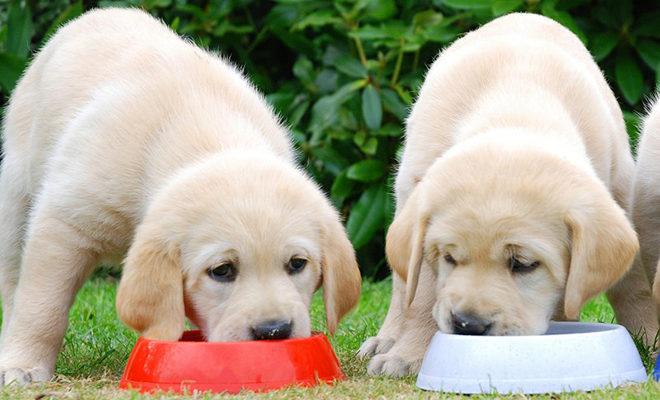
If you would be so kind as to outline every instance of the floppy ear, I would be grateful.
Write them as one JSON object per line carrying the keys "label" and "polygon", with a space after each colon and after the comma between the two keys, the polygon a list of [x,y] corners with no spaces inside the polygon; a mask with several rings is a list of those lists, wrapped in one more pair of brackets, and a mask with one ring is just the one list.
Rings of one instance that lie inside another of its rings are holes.
{"label": "floppy ear", "polygon": [[164,244],[148,231],[138,229],[136,236],[127,256],[117,294],[116,303],[119,316],[122,321],[145,337],[152,339],[175,341],[179,339],[184,331],[185,315],[183,293],[183,280],[178,253],[165,248]]}
{"label": "floppy ear", "polygon": [[354,250],[338,217],[334,211],[326,217],[326,223],[322,233],[322,239],[324,245],[322,263],[323,294],[326,312],[327,326],[330,333],[333,335],[339,322],[358,302],[361,288],[361,274],[355,256]]}
{"label": "floppy ear", "polygon": [[619,280],[630,268],[639,247],[637,236],[624,212],[614,201],[605,188],[594,185],[587,199],[567,212],[566,222],[572,234],[571,245],[571,260],[566,284],[564,310],[567,317],[571,319],[577,319],[581,308],[588,299],[607,289]]}
{"label": "floppy ear", "polygon": [[406,283],[406,305],[410,306],[414,298],[417,287],[423,259],[423,245],[426,234],[426,229],[428,218],[421,215],[419,202],[420,196],[420,186],[418,185],[407,200],[403,208],[398,212],[389,228],[386,239],[386,254],[391,267]]}

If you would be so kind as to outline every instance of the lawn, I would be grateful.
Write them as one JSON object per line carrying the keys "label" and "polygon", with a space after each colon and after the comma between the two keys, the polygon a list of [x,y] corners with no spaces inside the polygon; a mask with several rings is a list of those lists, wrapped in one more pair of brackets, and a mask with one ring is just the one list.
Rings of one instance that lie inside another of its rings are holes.
{"label": "lawn", "polygon": [[[117,318],[114,307],[116,280],[109,276],[99,275],[88,282],[81,291],[71,313],[70,324],[57,365],[57,377],[54,382],[32,386],[26,389],[10,387],[0,392],[0,399],[28,398],[33,399],[140,399],[149,397],[116,389],[125,362],[136,338],[135,334],[121,324]],[[375,378],[365,376],[366,363],[353,356],[364,339],[375,334],[387,310],[389,299],[390,281],[375,283],[365,282],[360,303],[357,309],[344,320],[332,342],[345,371],[350,378],[332,387],[325,385],[310,389],[299,389],[295,388],[259,395],[248,393],[231,398],[259,398],[269,399],[292,398],[325,398],[329,399],[352,398],[454,398],[458,396],[425,392],[415,388],[414,378],[401,379]],[[660,384],[649,381],[645,384],[589,393],[570,393],[560,396],[529,396],[538,399],[577,398],[615,398],[660,399]],[[586,305],[581,319],[589,321],[613,322],[613,312],[603,296]],[[317,294],[312,307],[313,322],[316,329],[324,329],[322,301]],[[192,398],[201,399],[219,398],[223,396],[207,394],[194,394]],[[649,368],[651,363],[648,349],[641,348],[641,352]],[[492,396],[470,396],[465,399],[496,398]],[[163,394],[154,398],[177,398]],[[513,399],[520,399],[526,396],[507,396]]]}

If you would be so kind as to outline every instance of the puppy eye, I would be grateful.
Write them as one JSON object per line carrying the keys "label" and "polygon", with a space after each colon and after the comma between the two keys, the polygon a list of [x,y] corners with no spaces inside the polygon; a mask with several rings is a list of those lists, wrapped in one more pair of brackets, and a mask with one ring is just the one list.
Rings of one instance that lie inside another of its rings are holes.
{"label": "puppy eye", "polygon": [[521,274],[528,273],[533,271],[540,265],[540,261],[535,261],[531,263],[525,263],[521,261],[515,257],[511,257],[509,261],[510,267],[513,273]]}
{"label": "puppy eye", "polygon": [[307,261],[306,259],[297,257],[292,257],[289,261],[287,265],[287,269],[290,275],[291,274],[296,274],[301,272],[306,267]]}
{"label": "puppy eye", "polygon": [[215,267],[209,268],[208,273],[209,277],[215,281],[220,282],[233,282],[236,278],[237,274],[237,270],[232,262],[227,262]]}
{"label": "puppy eye", "polygon": [[448,253],[443,256],[445,257],[443,257],[446,262],[451,265],[457,265],[457,263],[455,259]]}

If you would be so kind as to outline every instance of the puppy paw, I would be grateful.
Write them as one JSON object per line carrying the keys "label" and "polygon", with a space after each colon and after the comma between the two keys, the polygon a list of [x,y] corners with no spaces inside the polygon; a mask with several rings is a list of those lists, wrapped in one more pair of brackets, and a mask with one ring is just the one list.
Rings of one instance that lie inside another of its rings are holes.
{"label": "puppy paw", "polygon": [[24,386],[34,382],[44,382],[50,380],[52,377],[52,373],[43,368],[36,367],[28,369],[20,368],[0,368],[0,386],[15,385]]}
{"label": "puppy paw", "polygon": [[368,374],[373,376],[378,375],[384,375],[394,377],[401,377],[416,374],[421,366],[422,360],[406,360],[397,355],[389,354],[379,354],[372,359],[368,365],[367,370]]}
{"label": "puppy paw", "polygon": [[359,358],[364,359],[375,355],[387,353],[391,349],[395,343],[395,340],[393,339],[382,337],[370,337],[362,344],[357,354]]}

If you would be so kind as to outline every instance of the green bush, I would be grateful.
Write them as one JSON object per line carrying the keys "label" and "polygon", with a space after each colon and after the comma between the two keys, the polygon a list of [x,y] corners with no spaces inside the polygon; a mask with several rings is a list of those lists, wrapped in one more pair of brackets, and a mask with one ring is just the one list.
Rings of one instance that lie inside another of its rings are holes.
{"label": "green bush", "polygon": [[5,100],[32,52],[44,42],[58,25],[92,7],[123,6],[141,7],[163,20],[175,30],[204,47],[222,52],[242,66],[288,124],[305,166],[325,189],[346,218],[347,230],[358,253],[365,276],[381,277],[387,272],[384,259],[384,233],[391,220],[394,207],[391,191],[392,177],[402,142],[403,123],[428,66],[441,49],[463,33],[498,16],[515,11],[540,13],[559,21],[574,32],[588,47],[611,83],[624,108],[632,143],[636,140],[637,113],[643,110],[643,100],[653,92],[660,74],[660,11],[657,1],[517,0],[425,0],[419,1],[369,0],[283,0],[269,1],[233,0],[219,1],[141,0],[85,2],[0,0],[0,85]]}

